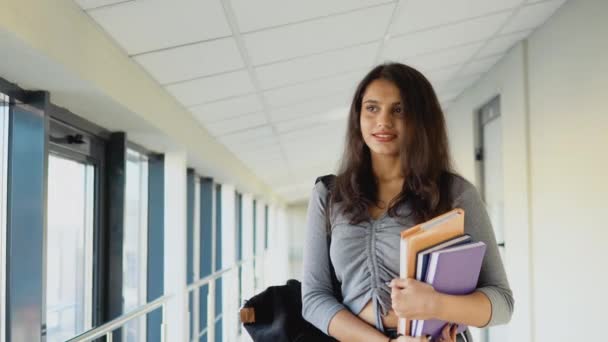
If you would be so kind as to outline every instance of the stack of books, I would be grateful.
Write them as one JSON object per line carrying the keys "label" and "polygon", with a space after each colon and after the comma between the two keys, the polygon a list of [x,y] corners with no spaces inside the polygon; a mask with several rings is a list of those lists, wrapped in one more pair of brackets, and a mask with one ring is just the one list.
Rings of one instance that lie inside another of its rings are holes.
{"label": "stack of books", "polygon": [[[445,214],[401,232],[400,257],[400,278],[412,278],[432,285],[435,290],[442,293],[454,295],[465,295],[474,291],[477,284],[486,246],[483,242],[474,242],[469,235],[464,234],[464,209],[455,209]],[[422,336],[431,335],[434,339],[440,337],[442,329],[447,322],[439,320],[410,320],[406,318],[399,318],[398,332],[407,336]],[[456,332],[463,332],[468,327],[460,323]]]}

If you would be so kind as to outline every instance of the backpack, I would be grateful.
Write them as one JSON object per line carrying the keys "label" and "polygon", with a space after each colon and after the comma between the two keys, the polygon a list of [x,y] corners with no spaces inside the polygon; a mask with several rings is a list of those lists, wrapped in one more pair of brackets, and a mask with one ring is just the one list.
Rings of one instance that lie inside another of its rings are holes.
{"label": "backpack", "polygon": [[[289,341],[306,342],[310,341],[321,342],[337,341],[335,339],[325,334],[302,317],[301,284],[298,280],[290,279],[285,285],[269,287],[262,292],[247,300],[240,311],[240,319],[253,341],[267,341],[278,342]],[[314,183],[322,182],[328,190],[326,205],[328,205],[336,175],[327,175],[318,178]],[[334,294],[338,300],[342,301],[340,287],[330,258],[330,267]],[[328,252],[331,241],[329,215],[326,215],[326,221]]]}

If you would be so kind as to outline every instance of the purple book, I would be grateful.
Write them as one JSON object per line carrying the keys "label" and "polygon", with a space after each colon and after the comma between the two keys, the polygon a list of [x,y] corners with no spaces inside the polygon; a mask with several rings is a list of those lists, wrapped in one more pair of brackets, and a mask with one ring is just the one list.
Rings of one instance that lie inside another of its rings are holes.
{"label": "purple book", "polygon": [[[476,288],[482,263],[486,248],[486,245],[482,242],[475,242],[448,248],[438,251],[432,252],[429,261],[425,282],[432,285],[436,291],[447,294],[458,295],[464,295],[473,292]],[[422,336],[431,335],[433,340],[441,335],[441,331],[447,322],[434,319],[424,321],[420,319],[412,336]],[[460,324],[457,330],[458,333],[465,331],[468,326]]]}

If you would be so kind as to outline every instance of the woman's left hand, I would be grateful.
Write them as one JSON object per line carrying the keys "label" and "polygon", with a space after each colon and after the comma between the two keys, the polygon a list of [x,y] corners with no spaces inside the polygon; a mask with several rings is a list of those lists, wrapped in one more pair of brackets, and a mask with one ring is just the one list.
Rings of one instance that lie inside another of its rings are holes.
{"label": "woman's left hand", "polygon": [[395,278],[390,282],[392,303],[392,307],[398,317],[404,317],[408,319],[426,320],[435,318],[436,308],[436,303],[438,294],[432,286],[426,283],[421,282],[414,279],[407,279]]}

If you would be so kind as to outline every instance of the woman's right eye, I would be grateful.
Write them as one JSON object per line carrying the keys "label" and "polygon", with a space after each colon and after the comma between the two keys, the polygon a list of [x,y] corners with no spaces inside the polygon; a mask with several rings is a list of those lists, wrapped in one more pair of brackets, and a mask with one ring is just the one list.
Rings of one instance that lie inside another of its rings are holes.
{"label": "woman's right eye", "polygon": [[366,109],[371,112],[372,112],[377,108],[374,106],[367,106]]}

